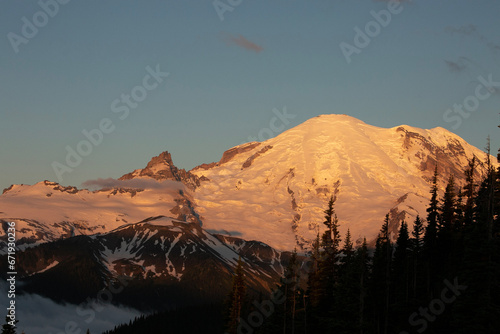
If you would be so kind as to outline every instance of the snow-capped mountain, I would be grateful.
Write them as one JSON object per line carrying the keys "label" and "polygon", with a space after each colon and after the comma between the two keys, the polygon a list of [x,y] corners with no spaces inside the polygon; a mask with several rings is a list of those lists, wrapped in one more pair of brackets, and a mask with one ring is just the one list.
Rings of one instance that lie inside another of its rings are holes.
{"label": "snow-capped mountain", "polygon": [[[64,187],[54,182],[44,181],[31,186],[27,185],[14,185],[5,190],[0,197],[0,222],[16,221],[16,230],[17,244],[21,249],[26,245],[52,241],[77,235],[89,235],[107,232],[126,224],[139,222],[147,218],[162,215],[169,216],[186,222],[200,222],[191,204],[192,200],[183,183],[176,181],[167,181],[161,183],[153,182],[148,184],[148,188],[109,188],[96,191],[80,190],[74,187]],[[5,223],[0,233],[5,238]]]}
{"label": "snow-capped mountain", "polygon": [[476,180],[485,174],[486,154],[472,146],[456,135],[442,128],[426,130],[404,125],[388,129],[372,126],[347,115],[321,115],[305,122],[269,140],[244,144],[227,150],[218,163],[203,164],[189,171],[176,168],[169,153],[165,152],[152,159],[144,169],[138,169],[121,177],[121,186],[94,191],[80,190],[46,181],[31,186],[15,185],[5,190],[0,197],[0,220],[4,222],[15,220],[18,227],[19,245],[49,241],[74,235],[106,233],[123,225],[162,215],[184,221],[199,223],[207,231],[248,240],[259,240],[279,250],[290,250],[297,246],[305,248],[322,228],[323,212],[330,196],[335,195],[337,199],[335,204],[342,234],[349,228],[356,241],[375,239],[386,214],[390,212],[392,228],[395,232],[401,219],[412,221],[417,214],[425,217],[425,208],[429,200],[430,183],[436,163],[439,171],[439,185],[442,190],[450,174],[454,175],[458,186],[464,183],[464,171],[470,158],[477,156]]}
{"label": "snow-capped mountain", "polygon": [[[109,288],[111,282],[115,285],[122,285],[124,290],[115,295],[113,300],[142,310],[151,309],[160,309],[187,304],[222,302],[230,289],[233,273],[239,258],[241,258],[248,286],[254,293],[269,291],[283,274],[284,266],[291,254],[276,251],[265,244],[212,234],[202,229],[198,223],[189,223],[162,216],[158,216],[133,224],[128,224],[107,233],[91,236],[79,236],[42,244],[28,248],[18,253],[17,278],[22,283],[21,292],[38,294],[56,301],[80,304],[90,296],[97,296],[102,289]],[[7,273],[7,262],[3,261],[0,267]]]}
{"label": "snow-capped mountain", "polygon": [[194,169],[192,173],[204,179],[194,193],[195,204],[205,228],[222,230],[236,233],[246,239],[258,239],[279,249],[290,249],[297,244],[306,245],[323,227],[323,212],[330,196],[336,195],[337,199],[335,205],[342,234],[349,228],[354,238],[360,243],[365,236],[370,242],[376,236],[387,213],[391,215],[392,228],[395,233],[402,218],[412,222],[417,213],[425,217],[425,208],[429,201],[430,183],[437,163],[440,189],[444,189],[449,175],[453,174],[458,185],[464,184],[464,172],[469,160],[475,155],[479,160],[475,176],[477,180],[485,173],[486,154],[472,146],[456,135],[442,128],[426,130],[404,125],[388,129],[372,126],[347,115],[321,115],[262,143],[249,143],[228,150],[219,163]]}
{"label": "snow-capped mountain", "polygon": [[119,180],[127,180],[145,178],[151,178],[159,181],[170,180],[179,181],[186,185],[189,189],[193,190],[200,185],[200,178],[193,174],[182,169],[179,170],[173,163],[170,152],[162,152],[159,156],[153,157],[144,169],[138,169],[119,178]]}

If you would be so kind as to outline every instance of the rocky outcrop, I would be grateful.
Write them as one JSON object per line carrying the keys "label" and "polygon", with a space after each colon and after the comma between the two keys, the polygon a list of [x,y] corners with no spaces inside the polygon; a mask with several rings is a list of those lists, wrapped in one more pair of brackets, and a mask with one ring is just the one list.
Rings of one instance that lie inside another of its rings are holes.
{"label": "rocky outcrop", "polygon": [[172,160],[171,155],[167,150],[159,155],[152,158],[144,169],[139,169],[124,175],[118,179],[121,180],[130,180],[136,178],[151,178],[159,181],[170,180],[179,181],[183,183],[189,188],[193,190],[200,185],[200,178],[189,172],[183,169],[178,169],[174,164]]}
{"label": "rocky outcrop", "polygon": [[221,165],[228,162],[232,160],[232,158],[239,154],[249,151],[256,147],[260,145],[260,143],[258,142],[253,142],[251,143],[243,144],[232,148],[224,152],[222,157],[219,162],[219,165]]}
{"label": "rocky outcrop", "polygon": [[260,150],[256,153],[249,157],[243,164],[241,169],[247,168],[251,166],[254,160],[269,150],[273,148],[272,147],[271,145],[266,145],[265,147]]}

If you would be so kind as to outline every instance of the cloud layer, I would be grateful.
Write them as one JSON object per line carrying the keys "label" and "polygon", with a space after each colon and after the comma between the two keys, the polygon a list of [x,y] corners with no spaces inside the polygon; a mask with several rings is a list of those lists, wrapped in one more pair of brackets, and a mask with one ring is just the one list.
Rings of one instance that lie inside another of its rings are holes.
{"label": "cloud layer", "polygon": [[261,52],[263,49],[262,47],[250,41],[243,36],[242,35],[238,35],[238,37],[233,36],[229,34],[225,34],[223,37],[226,42],[231,45],[236,45],[250,51],[253,51],[257,53]]}
{"label": "cloud layer", "polygon": [[122,180],[118,180],[111,178],[99,178],[94,180],[88,180],[82,183],[83,186],[91,189],[116,188],[123,188],[146,189],[168,189],[177,191],[186,189],[183,183],[178,181],[166,180],[161,182],[153,179],[138,179]]}
{"label": "cloud layer", "polygon": [[[112,305],[103,305],[103,309],[99,312],[95,312],[95,319],[87,323],[88,319],[77,314],[77,305],[69,304],[58,304],[51,300],[37,295],[16,295],[16,318],[19,322],[16,329],[18,333],[24,332],[30,334],[55,334],[66,333],[65,325],[73,321],[80,330],[81,334],[85,333],[88,328],[91,333],[101,333],[107,330],[113,329],[116,325],[129,322],[129,320],[141,315],[139,311],[123,307],[123,308]],[[9,304],[6,292],[0,295],[0,305],[4,306]],[[6,287],[2,283],[2,291],[6,291]]]}
{"label": "cloud layer", "polygon": [[461,62],[457,62],[449,60],[444,60],[448,68],[451,72],[461,72],[466,69],[467,66]]}
{"label": "cloud layer", "polygon": [[477,27],[475,25],[471,24],[468,25],[460,26],[459,27],[447,26],[445,29],[446,32],[453,34],[465,35],[469,35],[473,34],[477,31]]}

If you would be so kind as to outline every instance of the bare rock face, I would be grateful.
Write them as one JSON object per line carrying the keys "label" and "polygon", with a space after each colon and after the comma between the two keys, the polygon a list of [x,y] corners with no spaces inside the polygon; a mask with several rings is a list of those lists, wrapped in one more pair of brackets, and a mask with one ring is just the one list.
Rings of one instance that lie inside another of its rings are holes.
{"label": "bare rock face", "polygon": [[136,178],[151,178],[159,181],[168,180],[179,181],[185,184],[189,188],[193,190],[200,185],[200,180],[198,177],[183,169],[178,169],[174,164],[172,160],[171,155],[167,150],[159,155],[152,158],[144,169],[139,169],[124,175],[118,179],[121,180],[128,180]]}
{"label": "bare rock face", "polygon": [[[249,142],[251,143],[246,143],[229,149],[224,152],[219,162],[205,163],[202,164],[193,168],[190,172],[194,172],[200,170],[208,170],[220,166],[229,162],[239,155],[254,149],[255,148],[262,144],[258,142]],[[261,150],[263,153],[272,147],[266,147]],[[249,161],[248,164],[252,164],[252,161]]]}
{"label": "bare rock face", "polygon": [[247,168],[251,166],[254,160],[260,156],[261,155],[265,153],[269,150],[273,148],[272,147],[271,145],[267,145],[256,153],[254,154],[246,160],[243,164],[241,169]]}
{"label": "bare rock face", "polygon": [[13,184],[7,188],[4,189],[2,193],[3,194],[4,194],[11,190],[14,186]]}
{"label": "bare rock face", "polygon": [[[410,157],[410,152],[415,152],[410,158],[413,160],[415,165],[420,171],[428,174],[433,173],[435,166],[438,165],[441,173],[445,175],[452,174],[458,176],[463,174],[463,166],[456,164],[457,159],[468,159],[466,150],[463,142],[456,138],[447,138],[446,144],[438,145],[420,134],[409,130],[402,126],[396,129],[396,133],[401,133],[403,137],[401,149],[402,154],[406,154]],[[474,177],[477,179],[481,178],[481,173],[486,167],[485,163],[479,159]]]}
{"label": "bare rock face", "polygon": [[233,159],[236,155],[247,152],[260,145],[261,143],[257,142],[253,142],[251,143],[243,144],[225,151],[220,161],[219,160],[219,165],[221,165]]}
{"label": "bare rock face", "polygon": [[213,163],[204,163],[198,166],[194,167],[191,171],[194,171],[199,169],[203,170],[207,170],[216,166],[218,164],[215,162],[211,162]]}

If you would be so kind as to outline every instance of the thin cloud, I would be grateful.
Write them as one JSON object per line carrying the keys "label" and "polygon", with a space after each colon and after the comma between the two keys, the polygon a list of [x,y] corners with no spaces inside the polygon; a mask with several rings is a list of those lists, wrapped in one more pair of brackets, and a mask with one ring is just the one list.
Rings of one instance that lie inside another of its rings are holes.
{"label": "thin cloud", "polygon": [[488,47],[494,51],[500,51],[500,44],[488,43]]}
{"label": "thin cloud", "polygon": [[491,51],[496,52],[500,50],[500,44],[489,41],[488,38],[483,35],[478,29],[476,25],[472,24],[460,26],[459,27],[447,26],[444,31],[453,35],[459,35],[464,37],[467,36],[471,36],[478,39],[490,49]]}
{"label": "thin cloud", "polygon": [[227,43],[231,45],[236,45],[250,51],[253,51],[257,53],[261,52],[263,49],[262,47],[250,41],[243,36],[242,35],[238,35],[238,37],[233,36],[229,34],[225,34],[223,37],[226,42]]}
{"label": "thin cloud", "polygon": [[92,189],[119,188],[147,189],[168,189],[177,191],[181,190],[185,190],[185,186],[182,182],[169,180],[162,181],[158,181],[153,179],[138,179],[122,180],[118,180],[111,178],[99,178],[94,180],[88,180],[82,183],[83,186]]}
{"label": "thin cloud", "polygon": [[465,70],[467,66],[464,64],[449,60],[444,60],[449,70],[456,73],[461,72]]}
{"label": "thin cloud", "polygon": [[458,27],[448,26],[445,28],[445,32],[453,34],[466,35],[471,35],[477,32],[477,26],[473,25],[474,24],[470,24],[468,25],[460,26]]}

